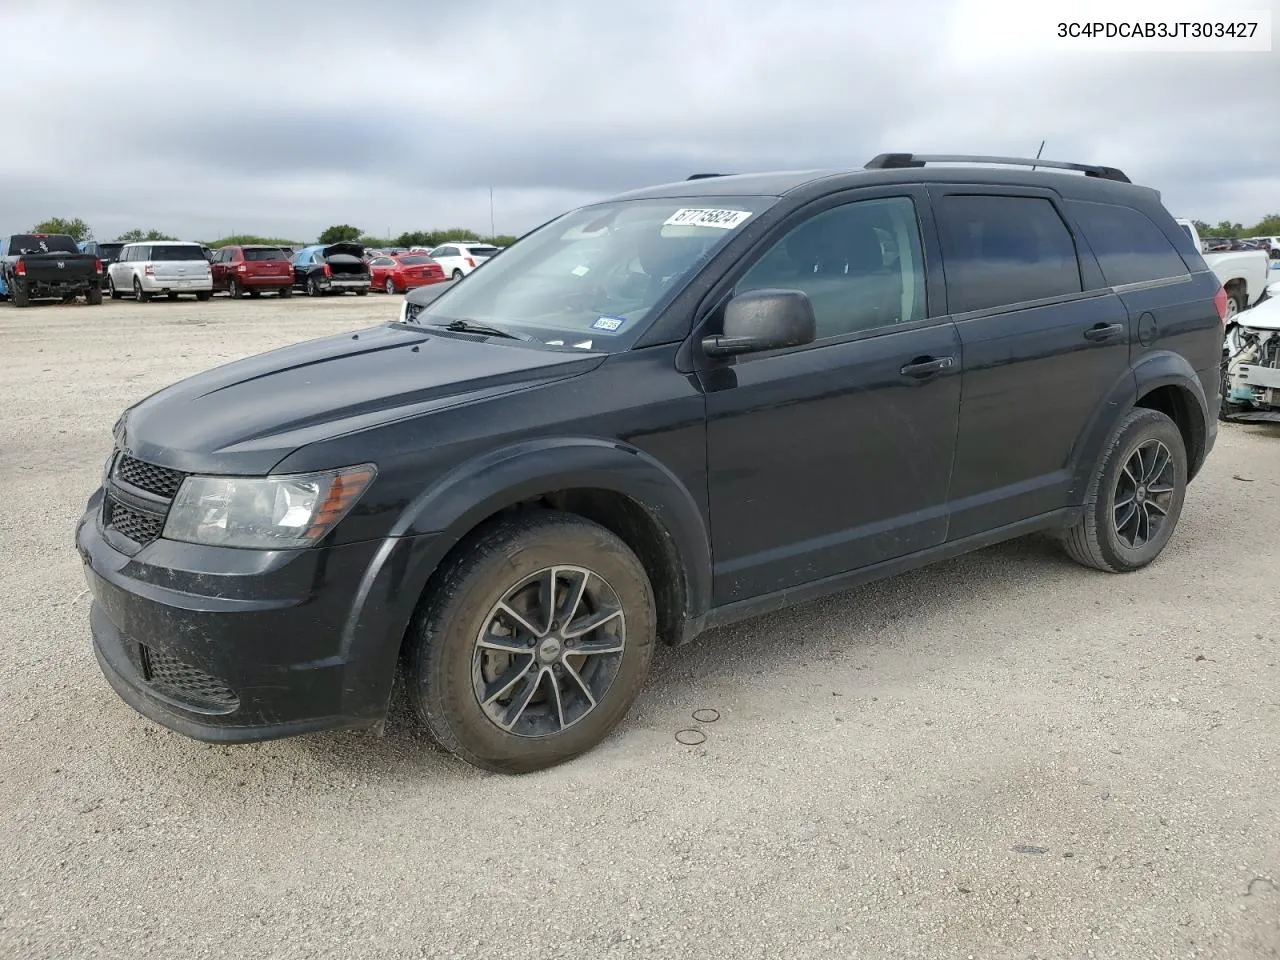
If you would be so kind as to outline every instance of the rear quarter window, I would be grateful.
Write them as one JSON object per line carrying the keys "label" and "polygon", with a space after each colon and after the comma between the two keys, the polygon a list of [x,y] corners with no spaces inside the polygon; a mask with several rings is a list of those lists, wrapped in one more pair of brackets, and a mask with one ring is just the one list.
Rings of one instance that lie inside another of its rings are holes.
{"label": "rear quarter window", "polygon": [[1135,209],[1118,205],[1071,200],[1067,206],[1096,257],[1106,282],[1113,286],[1185,276],[1190,272],[1179,251],[1161,229],[1143,213]]}
{"label": "rear quarter window", "polygon": [[1004,306],[1080,292],[1083,286],[1073,237],[1052,202],[1045,198],[990,195],[944,195],[939,206],[939,221],[950,312],[958,313]]}

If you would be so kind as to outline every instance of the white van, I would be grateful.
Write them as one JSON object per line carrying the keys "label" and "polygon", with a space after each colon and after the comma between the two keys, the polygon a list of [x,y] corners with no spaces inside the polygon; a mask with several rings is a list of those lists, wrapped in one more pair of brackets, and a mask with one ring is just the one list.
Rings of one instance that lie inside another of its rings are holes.
{"label": "white van", "polygon": [[140,301],[150,300],[155,295],[163,294],[173,301],[180,294],[192,294],[200,301],[208,300],[212,294],[212,275],[209,261],[203,247],[197,243],[152,241],[128,244],[121,250],[117,260],[108,266],[108,289],[113,300],[130,294]]}

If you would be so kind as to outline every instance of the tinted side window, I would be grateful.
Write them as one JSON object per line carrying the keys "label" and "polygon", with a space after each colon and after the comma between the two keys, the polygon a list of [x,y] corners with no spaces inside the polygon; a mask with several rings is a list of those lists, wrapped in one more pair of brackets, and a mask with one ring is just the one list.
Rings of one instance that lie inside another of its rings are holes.
{"label": "tinted side window", "polygon": [[957,313],[1019,303],[1082,291],[1081,276],[1073,238],[1052,203],[1047,199],[1027,197],[951,195],[942,198],[939,208],[939,221],[951,312]]}
{"label": "tinted side window", "polygon": [[1144,214],[1131,208],[1111,204],[1071,201],[1068,207],[1096,256],[1107,283],[1112,286],[1187,275],[1189,270],[1174,246],[1160,229]]}
{"label": "tinted side window", "polygon": [[737,285],[736,292],[771,287],[802,290],[810,298],[816,318],[818,340],[921,319],[927,315],[922,247],[914,203],[906,197],[854,201],[819,213],[792,229],[757,261]]}

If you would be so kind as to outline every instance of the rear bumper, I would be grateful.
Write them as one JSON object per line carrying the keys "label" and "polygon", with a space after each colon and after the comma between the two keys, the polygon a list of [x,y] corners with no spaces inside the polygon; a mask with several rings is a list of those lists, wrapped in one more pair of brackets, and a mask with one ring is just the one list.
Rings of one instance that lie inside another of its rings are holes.
{"label": "rear bumper", "polygon": [[276,289],[293,286],[294,280],[292,274],[282,275],[273,277],[267,276],[257,276],[236,274],[228,279],[234,279],[246,289]]}
{"label": "rear bumper", "polygon": [[213,290],[212,276],[187,278],[158,278],[139,274],[138,279],[144,292],[153,293],[194,293]]}
{"label": "rear bumper", "polygon": [[327,278],[323,277],[318,278],[317,283],[321,290],[340,291],[358,290],[362,289],[367,290],[371,287],[371,278],[367,276],[357,276],[349,277],[336,276]]}
{"label": "rear bumper", "polygon": [[34,298],[62,296],[73,294],[82,294],[95,288],[102,282],[96,273],[88,276],[83,275],[74,277],[27,277],[25,285],[29,295]]}
{"label": "rear bumper", "polygon": [[431,538],[407,538],[292,551],[231,550],[157,540],[129,558],[105,540],[98,522],[101,492],[93,496],[75,534],[92,598],[90,621],[95,655],[111,688],[139,713],[185,736],[212,742],[246,742],[273,739],[316,730],[376,726],[386,715],[401,639],[422,585],[403,580],[417,551],[428,548]]}

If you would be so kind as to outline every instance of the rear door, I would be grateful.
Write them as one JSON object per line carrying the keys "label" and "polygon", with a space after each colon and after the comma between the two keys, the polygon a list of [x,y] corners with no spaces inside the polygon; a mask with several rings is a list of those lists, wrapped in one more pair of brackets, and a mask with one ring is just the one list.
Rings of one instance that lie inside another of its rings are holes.
{"label": "rear door", "polygon": [[743,356],[729,362],[705,359],[699,376],[706,393],[710,513],[714,548],[714,603],[723,604],[772,593],[942,544],[947,532],[947,500],[960,396],[960,345],[956,330],[941,308],[940,286],[927,286],[924,263],[937,257],[928,225],[928,200],[923,188],[902,187],[833,196],[791,217],[734,281],[734,293],[769,287],[801,290],[809,296],[817,318],[818,340],[804,347]]}
{"label": "rear door", "polygon": [[951,540],[956,540],[1054,511],[1068,504],[1073,477],[1071,462],[1075,446],[1102,402],[1125,377],[1132,379],[1129,357],[1132,328],[1124,305],[1114,292],[1102,287],[1096,264],[1087,252],[1082,266],[1076,238],[1055,192],[1045,190],[959,186],[929,187],[939,228],[949,304],[963,348],[963,388],[951,497]]}

